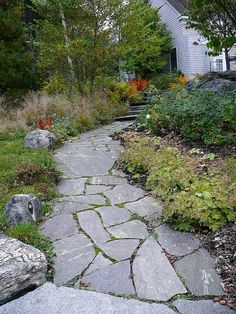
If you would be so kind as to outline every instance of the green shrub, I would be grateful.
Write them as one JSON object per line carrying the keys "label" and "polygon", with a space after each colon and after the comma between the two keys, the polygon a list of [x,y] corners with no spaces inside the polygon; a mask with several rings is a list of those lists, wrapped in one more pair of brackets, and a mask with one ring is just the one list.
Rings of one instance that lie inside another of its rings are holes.
{"label": "green shrub", "polygon": [[233,220],[236,216],[235,208],[236,206],[236,183],[235,179],[236,175],[236,160],[231,158],[227,159],[219,167],[209,166],[209,176],[198,172],[193,158],[181,155],[176,148],[172,148],[164,146],[157,150],[153,139],[147,138],[135,138],[121,156],[124,166],[126,170],[136,177],[143,172],[147,172],[147,180],[146,187],[153,192],[154,195],[160,197],[164,203],[163,215],[165,220],[170,222],[175,228],[186,231],[194,231],[198,226],[205,227],[213,230],[217,230],[226,223]]}
{"label": "green shrub", "polygon": [[155,161],[150,169],[149,174],[147,181],[147,188],[153,191],[156,196],[166,199],[170,195],[178,191],[180,191],[186,188],[191,184],[194,174],[194,166],[188,158],[180,156],[179,152],[176,148],[164,147],[156,153],[155,157]]}
{"label": "green shrub", "polygon": [[[213,91],[201,89],[188,91],[182,88],[177,88],[179,89],[170,90],[166,95],[155,98],[155,105],[145,110],[139,117],[138,123],[141,127],[145,127],[155,132],[165,129],[171,131],[177,131],[186,139],[190,141],[195,141],[199,140],[209,145],[215,145],[226,144],[235,141],[236,135],[236,94],[226,94],[225,96],[214,93]],[[146,116],[150,117],[148,120]]]}
{"label": "green shrub", "polygon": [[128,148],[124,151],[121,157],[125,170],[134,175],[138,175],[142,173],[147,172],[153,163],[154,162],[155,154],[155,145],[154,141],[149,138],[136,138],[131,141],[131,143]]}
{"label": "green shrub", "polygon": [[236,214],[229,199],[230,194],[228,188],[221,179],[220,176],[207,178],[205,177],[195,177],[191,185],[186,189],[176,193],[170,196],[164,207],[164,217],[166,221],[170,221],[175,228],[186,231],[194,231],[198,225],[210,228],[215,231],[222,227],[226,222],[231,221],[236,218]]}

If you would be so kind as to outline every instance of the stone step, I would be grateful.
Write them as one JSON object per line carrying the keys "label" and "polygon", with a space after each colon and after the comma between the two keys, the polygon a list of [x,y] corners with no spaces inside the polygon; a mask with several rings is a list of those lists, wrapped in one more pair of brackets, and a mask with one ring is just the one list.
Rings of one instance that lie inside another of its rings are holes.
{"label": "stone step", "polygon": [[148,100],[143,100],[145,101],[137,101],[133,102],[133,101],[130,102],[130,106],[144,106],[148,104]]}
{"label": "stone step", "polygon": [[131,115],[128,114],[128,115],[115,118],[115,121],[124,121],[135,120],[136,119],[138,115],[137,114]]}

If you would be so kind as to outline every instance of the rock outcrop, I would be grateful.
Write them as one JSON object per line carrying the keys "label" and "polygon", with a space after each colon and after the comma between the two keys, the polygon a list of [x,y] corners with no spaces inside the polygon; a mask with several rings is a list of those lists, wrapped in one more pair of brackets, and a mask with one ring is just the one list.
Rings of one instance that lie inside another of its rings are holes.
{"label": "rock outcrop", "polygon": [[218,93],[230,92],[236,90],[236,71],[228,71],[224,72],[209,72],[205,74],[199,79],[190,80],[186,85],[187,90],[188,89],[197,88],[208,89],[212,90]]}
{"label": "rock outcrop", "polygon": [[44,254],[37,249],[29,245],[27,245],[18,240],[9,237],[5,235],[1,234],[0,237],[0,304],[2,304],[14,297],[17,294],[26,289],[31,287],[40,285],[45,279],[45,275],[47,270],[47,263]]}

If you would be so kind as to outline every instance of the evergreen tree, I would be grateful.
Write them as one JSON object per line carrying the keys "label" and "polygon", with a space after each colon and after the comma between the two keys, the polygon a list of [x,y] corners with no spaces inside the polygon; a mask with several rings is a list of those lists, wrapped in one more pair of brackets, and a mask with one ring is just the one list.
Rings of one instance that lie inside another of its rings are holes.
{"label": "evergreen tree", "polygon": [[0,81],[0,92],[12,95],[18,95],[33,87],[33,83],[31,69],[31,57],[26,44],[26,35],[23,23],[24,3],[18,0],[1,0],[0,5]]}

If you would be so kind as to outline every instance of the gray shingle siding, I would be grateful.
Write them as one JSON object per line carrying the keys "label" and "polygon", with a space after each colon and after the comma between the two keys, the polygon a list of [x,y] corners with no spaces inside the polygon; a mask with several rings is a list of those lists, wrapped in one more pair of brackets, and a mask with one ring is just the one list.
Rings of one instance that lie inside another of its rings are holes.
{"label": "gray shingle siding", "polygon": [[184,8],[187,1],[184,0],[180,2],[185,5],[181,7],[184,9],[182,11],[177,5],[176,7],[177,0],[152,0],[152,5],[157,8],[159,8],[159,12],[161,19],[167,26],[172,34],[173,45],[177,50],[177,58],[178,68],[190,78],[192,78],[196,73],[203,74],[211,70],[214,70],[214,62],[215,58],[208,56],[207,53],[208,49],[202,40],[198,41],[201,37],[197,31],[193,29],[186,29],[186,19],[182,18],[185,11]]}

